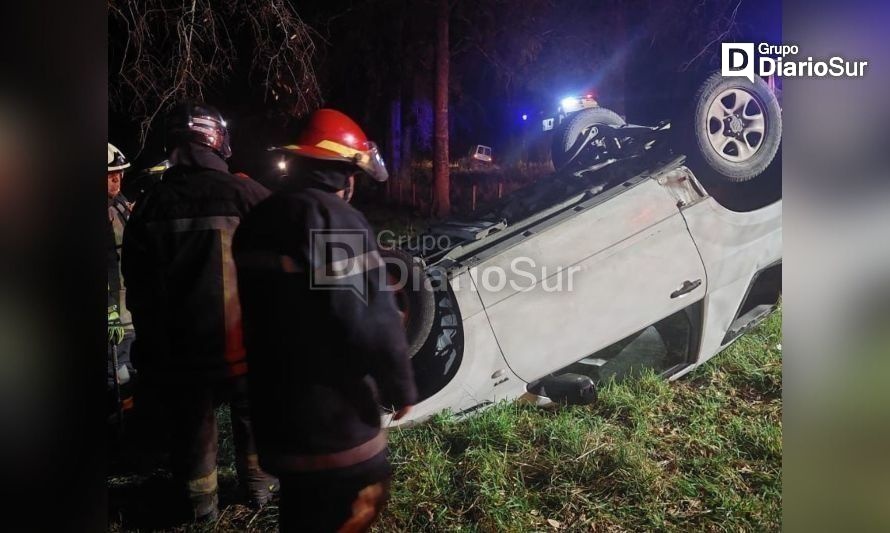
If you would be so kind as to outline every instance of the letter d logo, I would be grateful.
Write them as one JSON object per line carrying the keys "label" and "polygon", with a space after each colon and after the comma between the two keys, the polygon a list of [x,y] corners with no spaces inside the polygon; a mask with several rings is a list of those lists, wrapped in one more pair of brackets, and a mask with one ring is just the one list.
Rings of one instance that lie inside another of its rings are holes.
{"label": "letter d logo", "polygon": [[722,43],[721,58],[722,76],[727,77],[747,77],[752,83],[754,80],[754,43]]}

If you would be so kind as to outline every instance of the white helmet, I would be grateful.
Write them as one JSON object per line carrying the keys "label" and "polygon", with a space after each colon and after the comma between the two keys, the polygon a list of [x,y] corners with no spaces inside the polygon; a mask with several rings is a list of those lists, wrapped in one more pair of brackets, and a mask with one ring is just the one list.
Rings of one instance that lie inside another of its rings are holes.
{"label": "white helmet", "polygon": [[122,152],[116,147],[110,143],[108,143],[107,161],[108,167],[108,172],[123,170],[130,167],[130,164]]}

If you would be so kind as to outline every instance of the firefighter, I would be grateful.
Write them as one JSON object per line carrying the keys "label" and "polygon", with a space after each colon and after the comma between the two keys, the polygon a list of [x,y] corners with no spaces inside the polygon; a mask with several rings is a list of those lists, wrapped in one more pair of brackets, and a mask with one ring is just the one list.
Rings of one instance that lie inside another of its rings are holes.
{"label": "firefighter", "polygon": [[132,378],[135,372],[130,360],[130,350],[135,336],[130,315],[125,303],[125,291],[121,280],[120,263],[120,252],[124,228],[130,213],[130,204],[121,192],[121,183],[124,171],[131,166],[122,152],[109,142],[107,148],[108,246],[108,323],[109,331],[108,366],[108,387],[112,394],[112,410],[120,423],[120,414],[132,407]]}
{"label": "firefighter", "polygon": [[[250,365],[251,405],[261,466],[280,478],[279,523],[280,531],[367,531],[388,498],[390,471],[385,433],[381,429],[379,405],[388,406],[396,420],[405,416],[417,398],[404,332],[393,296],[380,278],[381,262],[368,221],[348,203],[357,177],[366,176],[381,182],[388,176],[377,149],[355,122],[336,110],[322,109],[315,112],[295,143],[279,149],[292,159],[283,187],[246,216],[235,237],[233,251],[238,268],[239,288],[244,315],[245,339]],[[357,266],[356,275],[319,280],[315,270],[332,266],[320,241],[331,242],[346,255],[335,258]],[[344,230],[353,239],[337,243]],[[320,280],[334,285],[319,286]]]}
{"label": "firefighter", "polygon": [[258,467],[247,400],[246,365],[234,263],[231,254],[231,237],[244,216],[270,193],[255,181],[230,175],[226,161],[231,154],[227,124],[216,108],[199,103],[176,104],[165,119],[165,146],[172,166],[164,172],[161,180],[143,194],[130,216],[123,240],[122,269],[127,291],[127,302],[137,333],[133,359],[140,373],[140,401],[158,406],[172,437],[171,461],[174,475],[185,487],[195,521],[213,521],[218,515],[217,453],[218,433],[215,408],[224,403],[229,403],[238,477],[252,505],[259,507],[268,501],[278,482]]}

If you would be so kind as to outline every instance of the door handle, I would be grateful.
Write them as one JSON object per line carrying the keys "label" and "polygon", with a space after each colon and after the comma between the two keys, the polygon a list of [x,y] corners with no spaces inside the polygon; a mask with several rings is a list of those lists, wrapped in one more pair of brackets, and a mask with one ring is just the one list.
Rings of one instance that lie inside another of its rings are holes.
{"label": "door handle", "polygon": [[691,292],[697,288],[702,284],[702,279],[698,279],[694,281],[688,280],[684,281],[682,285],[676,290],[672,292],[670,296],[673,299],[682,296]]}

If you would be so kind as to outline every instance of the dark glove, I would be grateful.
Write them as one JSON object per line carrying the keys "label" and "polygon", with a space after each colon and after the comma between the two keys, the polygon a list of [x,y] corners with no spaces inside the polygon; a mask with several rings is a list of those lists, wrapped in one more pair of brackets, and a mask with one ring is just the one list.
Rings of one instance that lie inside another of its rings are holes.
{"label": "dark glove", "polygon": [[114,345],[119,345],[123,340],[125,333],[116,305],[108,306],[108,342]]}

